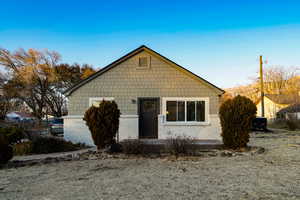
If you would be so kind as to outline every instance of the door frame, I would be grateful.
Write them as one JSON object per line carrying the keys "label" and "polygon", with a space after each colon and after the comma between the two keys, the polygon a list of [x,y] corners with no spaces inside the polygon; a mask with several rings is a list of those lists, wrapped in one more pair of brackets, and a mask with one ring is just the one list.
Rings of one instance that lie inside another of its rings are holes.
{"label": "door frame", "polygon": [[159,115],[161,110],[160,105],[161,104],[160,101],[160,97],[138,97],[137,99],[138,115],[138,138],[141,139],[147,139],[145,138],[141,138],[141,129],[140,122],[141,124],[140,118],[141,110],[140,108],[142,99],[143,100],[156,100],[158,108],[157,113],[156,124],[156,128],[155,137],[150,139],[158,139],[158,115]]}

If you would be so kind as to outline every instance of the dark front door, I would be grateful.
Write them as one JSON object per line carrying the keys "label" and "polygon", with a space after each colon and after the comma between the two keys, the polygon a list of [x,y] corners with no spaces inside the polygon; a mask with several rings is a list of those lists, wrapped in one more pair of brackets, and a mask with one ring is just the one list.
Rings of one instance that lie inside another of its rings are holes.
{"label": "dark front door", "polygon": [[159,98],[140,98],[138,99],[139,113],[139,138],[157,138],[158,136],[158,124],[159,104]]}

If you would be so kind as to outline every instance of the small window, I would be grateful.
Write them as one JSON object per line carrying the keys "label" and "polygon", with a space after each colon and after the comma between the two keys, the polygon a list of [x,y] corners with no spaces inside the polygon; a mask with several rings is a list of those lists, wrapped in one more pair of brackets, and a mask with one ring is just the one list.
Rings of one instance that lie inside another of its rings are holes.
{"label": "small window", "polygon": [[100,104],[103,100],[108,101],[112,101],[115,99],[112,97],[91,97],[89,100],[89,106],[92,106],[99,107]]}
{"label": "small window", "polygon": [[148,57],[139,57],[138,67],[139,65],[139,67],[143,67],[146,68],[144,67],[149,67],[149,61]]}

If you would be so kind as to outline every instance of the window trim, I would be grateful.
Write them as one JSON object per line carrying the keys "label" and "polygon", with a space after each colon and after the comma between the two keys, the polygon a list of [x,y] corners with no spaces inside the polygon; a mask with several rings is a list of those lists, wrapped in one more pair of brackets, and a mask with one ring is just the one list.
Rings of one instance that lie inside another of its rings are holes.
{"label": "window trim", "polygon": [[[162,100],[162,113],[164,117],[163,124],[168,125],[208,125],[210,124],[209,113],[209,97],[163,97]],[[185,101],[185,119],[186,121],[167,121],[166,112],[167,114],[167,101]],[[205,103],[205,121],[187,121],[187,105],[187,101],[204,101]]]}
{"label": "window trim", "polygon": [[89,106],[90,108],[93,104],[93,101],[103,101],[101,100],[109,101],[113,101],[114,99],[114,97],[90,97],[89,100]]}

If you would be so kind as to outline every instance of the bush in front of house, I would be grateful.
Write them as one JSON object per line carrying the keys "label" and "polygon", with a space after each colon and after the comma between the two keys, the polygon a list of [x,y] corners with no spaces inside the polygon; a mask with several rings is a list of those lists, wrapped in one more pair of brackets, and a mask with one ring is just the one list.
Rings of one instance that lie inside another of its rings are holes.
{"label": "bush in front of house", "polygon": [[186,137],[181,137],[180,136],[176,137],[168,138],[166,141],[166,152],[176,156],[176,157],[180,155],[189,155],[194,153],[195,151],[194,140],[190,138]]}
{"label": "bush in front of house", "polygon": [[287,119],[286,121],[286,125],[288,129],[288,130],[293,131],[295,131],[296,130],[298,126],[297,125],[298,122],[295,120],[291,119]]}
{"label": "bush in front of house", "polygon": [[144,154],[145,152],[145,145],[140,140],[136,139],[129,139],[121,142],[122,148],[122,152],[126,154],[133,154],[137,155],[140,154]]}
{"label": "bush in front of house", "polygon": [[83,145],[81,144],[73,144],[72,142],[63,140],[63,139],[55,137],[49,136],[50,137],[40,136],[42,137],[37,137],[32,140],[31,149],[31,153],[38,154],[43,154],[59,152],[63,152],[79,150],[79,149],[83,148]]}
{"label": "bush in front of house", "polygon": [[246,147],[249,140],[249,134],[251,130],[251,124],[253,119],[255,118],[257,109],[255,105],[249,98],[238,95],[235,98],[227,100],[220,106],[219,113],[220,118],[221,122],[222,132],[221,134],[223,141],[225,147],[235,149]]}
{"label": "bush in front of house", "polygon": [[13,149],[13,154],[16,155],[26,155],[32,153],[32,142],[30,141],[25,141],[27,142],[18,143],[14,144]]}
{"label": "bush in front of house", "polygon": [[8,140],[4,134],[0,134],[0,164],[4,164],[8,162],[13,156],[13,150],[11,146],[8,141]]}
{"label": "bush in front of house", "polygon": [[24,134],[24,130],[20,128],[16,127],[7,127],[3,128],[0,128],[0,134],[5,135],[5,137],[6,137],[9,144],[13,144],[21,142],[22,138],[23,140],[25,136]]}
{"label": "bush in front of house", "polygon": [[115,101],[102,101],[98,107],[93,106],[91,107],[85,112],[84,119],[86,121],[86,125],[88,126],[92,136],[94,143],[97,147],[99,149],[101,149],[116,143],[116,135],[119,128],[119,123],[120,111]]}
{"label": "bush in front of house", "polygon": [[24,134],[22,129],[15,127],[6,127],[4,128],[0,128],[0,164],[4,164],[8,162],[13,156],[13,149],[12,145],[20,142],[24,138]]}
{"label": "bush in front of house", "polygon": [[296,116],[292,114],[291,113],[285,121],[287,129],[291,131],[295,131],[296,129],[300,128],[300,120],[298,120]]}

